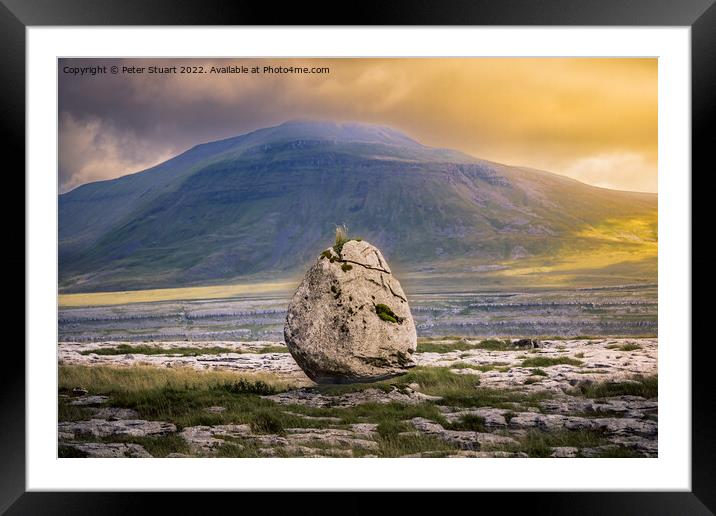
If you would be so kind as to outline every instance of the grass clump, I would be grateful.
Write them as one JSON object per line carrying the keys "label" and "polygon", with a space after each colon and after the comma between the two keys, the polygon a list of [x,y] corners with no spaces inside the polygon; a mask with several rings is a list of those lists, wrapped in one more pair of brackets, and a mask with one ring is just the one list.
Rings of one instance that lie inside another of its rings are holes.
{"label": "grass clump", "polygon": [[472,344],[463,339],[460,339],[455,342],[419,341],[417,347],[417,352],[424,352],[447,353],[455,351],[465,351],[475,349],[475,344]]}
{"label": "grass clump", "polygon": [[336,253],[341,256],[342,249],[345,243],[351,239],[348,236],[348,230],[345,225],[336,226],[335,235],[335,239],[333,248]]}
{"label": "grass clump", "polygon": [[393,437],[401,433],[414,431],[415,429],[405,421],[390,419],[380,421],[376,430],[379,436],[385,438]]}
{"label": "grass clump", "polygon": [[461,417],[458,421],[447,424],[443,427],[449,430],[469,431],[482,432],[486,432],[485,419],[476,415],[468,414]]}
{"label": "grass clump", "polygon": [[521,451],[525,452],[531,457],[549,457],[552,453],[554,447],[573,447],[580,448],[601,446],[608,443],[602,433],[589,430],[568,430],[553,432],[547,432],[536,430],[531,430],[522,440]]}
{"label": "grass clump", "polygon": [[485,372],[497,370],[498,371],[504,371],[506,366],[510,364],[503,362],[494,362],[486,364],[475,364],[463,362],[457,362],[457,363],[450,365],[450,369],[470,369],[477,370],[481,372]]}
{"label": "grass clump", "polygon": [[247,394],[268,395],[275,394],[278,390],[274,387],[261,380],[252,381],[242,378],[234,381],[226,381],[220,384],[214,385],[210,387],[211,390],[227,392],[233,394]]}
{"label": "grass clump", "polygon": [[286,434],[282,420],[277,415],[274,411],[265,409],[255,412],[252,416],[250,423],[251,428],[254,433],[263,434],[274,434],[281,435]]}
{"label": "grass clump", "polygon": [[537,376],[548,376],[548,372],[547,374],[544,370],[537,368],[531,370],[531,374]]}
{"label": "grass clump", "polygon": [[583,396],[589,398],[604,398],[627,395],[638,396],[649,399],[658,398],[658,376],[636,376],[627,381],[613,382],[583,382],[577,385],[575,389],[568,391],[567,394],[578,396]]}
{"label": "grass clump", "polygon": [[475,345],[476,348],[481,349],[495,351],[507,351],[512,350],[519,349],[512,345],[511,341],[507,339],[503,340],[495,339],[487,339],[481,341]]}
{"label": "grass clump", "polygon": [[172,453],[190,454],[190,449],[188,443],[180,436],[176,434],[169,434],[164,436],[152,437],[135,437],[127,440],[142,446],[154,457],[165,457]]}
{"label": "grass clump", "polygon": [[60,399],[58,405],[58,421],[79,421],[91,419],[92,411],[85,407],[80,406],[70,405],[67,400]]}
{"label": "grass clump", "polygon": [[348,263],[344,263],[341,265],[341,269],[345,272],[352,270],[352,265]]}
{"label": "grass clump", "polygon": [[615,446],[613,447],[606,447],[600,450],[594,457],[597,458],[641,458],[645,456],[637,451],[632,449],[621,446]]}
{"label": "grass clump", "polygon": [[457,447],[446,442],[436,437],[421,434],[417,435],[409,435],[393,435],[381,436],[377,439],[379,447],[378,455],[381,457],[394,458],[408,455],[419,454],[428,454],[433,458],[445,457],[459,451]]}
{"label": "grass clump", "polygon": [[470,395],[476,388],[479,384],[479,378],[475,375],[462,375],[452,373],[448,367],[416,367],[406,374],[400,377],[399,381],[403,384],[417,383],[420,387],[420,392],[430,395],[444,397],[449,396],[460,397]]}
{"label": "grass clump", "polygon": [[[391,419],[382,421],[377,427],[379,449],[377,454],[381,457],[397,457],[416,454],[428,454],[432,457],[443,457],[459,451],[457,447],[435,437],[417,433],[413,427],[402,420]],[[441,424],[447,424],[443,420]]]}
{"label": "grass clump", "polygon": [[580,361],[569,357],[531,357],[523,360],[522,367],[548,367],[556,365],[567,365],[580,366],[584,364]]}
{"label": "grass clump", "polygon": [[288,353],[288,348],[284,345],[266,345],[255,350],[249,351],[245,351],[242,353],[254,353],[258,354],[277,353]]}
{"label": "grass clump", "polygon": [[607,349],[611,349],[616,350],[627,352],[642,349],[641,346],[635,343],[627,343],[622,345],[614,344],[606,346]]}

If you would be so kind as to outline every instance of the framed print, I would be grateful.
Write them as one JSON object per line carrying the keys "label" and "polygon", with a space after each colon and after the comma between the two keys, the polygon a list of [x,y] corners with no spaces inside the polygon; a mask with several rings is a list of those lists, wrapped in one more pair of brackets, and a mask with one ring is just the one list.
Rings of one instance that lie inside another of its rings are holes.
{"label": "framed print", "polygon": [[[708,374],[710,348],[692,345],[692,169],[703,167],[710,144],[705,128],[713,103],[715,8],[710,1],[671,3],[580,2],[448,4],[405,15],[406,9],[358,7],[349,25],[302,14],[284,26],[295,10],[272,14],[253,5],[158,2],[133,10],[125,3],[66,2],[4,2],[3,15],[5,141],[23,171],[26,207],[25,350],[11,349],[13,367],[4,378],[3,502],[9,513],[134,510],[138,500],[120,492],[89,495],[86,491],[527,491],[516,501],[549,504],[550,512],[587,512],[711,513],[715,505]],[[195,503],[162,494],[169,504]]]}

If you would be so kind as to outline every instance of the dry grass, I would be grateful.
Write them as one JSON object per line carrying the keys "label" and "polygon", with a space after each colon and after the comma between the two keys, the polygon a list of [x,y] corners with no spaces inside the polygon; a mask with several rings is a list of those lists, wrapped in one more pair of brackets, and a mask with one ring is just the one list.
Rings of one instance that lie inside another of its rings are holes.
{"label": "dry grass", "polygon": [[265,373],[241,373],[226,371],[200,371],[190,368],[169,368],[163,369],[147,366],[137,366],[120,368],[97,366],[66,365],[59,367],[59,390],[70,390],[78,386],[86,389],[93,393],[132,392],[139,392],[158,388],[207,389],[228,383],[236,382],[242,379],[254,382],[260,381],[278,390],[284,390],[294,387],[297,383]]}

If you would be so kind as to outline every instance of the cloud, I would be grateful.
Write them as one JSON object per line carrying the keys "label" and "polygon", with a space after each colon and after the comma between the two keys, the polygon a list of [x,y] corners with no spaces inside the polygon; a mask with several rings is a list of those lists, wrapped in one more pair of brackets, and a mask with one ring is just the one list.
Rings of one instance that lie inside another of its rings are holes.
{"label": "cloud", "polygon": [[652,172],[656,165],[647,161],[642,155],[634,153],[613,153],[611,154],[602,154],[581,158],[576,160],[565,168],[564,174],[580,181],[605,188],[617,188],[627,190],[657,192],[658,178]]}
{"label": "cloud", "polygon": [[145,141],[129,132],[119,131],[107,122],[95,117],[79,120],[68,113],[61,113],[59,120],[59,189],[61,193],[88,182],[110,179],[123,175],[143,170],[166,160],[176,153],[174,148],[163,146],[157,142]]}

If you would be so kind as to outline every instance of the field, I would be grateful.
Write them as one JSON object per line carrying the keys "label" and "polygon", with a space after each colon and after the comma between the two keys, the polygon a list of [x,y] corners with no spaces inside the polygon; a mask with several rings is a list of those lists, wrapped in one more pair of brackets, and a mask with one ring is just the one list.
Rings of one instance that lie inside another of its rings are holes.
{"label": "field", "polygon": [[361,385],[317,386],[307,379],[285,350],[264,351],[265,342],[195,342],[189,354],[185,343],[61,343],[59,377],[59,456],[64,457],[269,457],[651,457],[657,454],[657,339],[590,339],[541,341],[541,348],[521,348],[509,340],[436,338],[420,340],[417,357],[418,366],[406,375],[387,381]]}
{"label": "field", "polygon": [[[62,457],[654,457],[657,453],[657,302],[655,285],[629,285],[585,289],[543,288],[474,292],[466,288],[416,289],[409,295],[419,337],[415,369],[393,380],[361,385],[317,386],[304,375],[283,344],[282,330],[291,289],[278,283],[248,294],[240,287],[172,289],[119,294],[82,294],[60,297],[58,358],[59,362],[58,453]],[[539,338],[538,346],[514,344],[522,337]]]}

